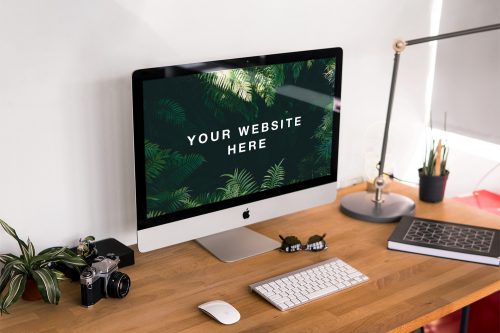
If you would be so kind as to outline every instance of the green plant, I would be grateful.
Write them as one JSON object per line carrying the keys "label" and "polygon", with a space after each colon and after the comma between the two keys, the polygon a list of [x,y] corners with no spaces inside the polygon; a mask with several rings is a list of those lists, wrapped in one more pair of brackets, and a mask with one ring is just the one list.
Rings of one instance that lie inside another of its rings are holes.
{"label": "green plant", "polygon": [[15,230],[0,218],[0,223],[4,230],[17,241],[21,251],[21,255],[17,256],[10,253],[0,255],[0,263],[5,264],[0,275],[0,314],[8,313],[7,309],[17,301],[23,293],[25,289],[27,279],[32,278],[35,282],[40,293],[45,302],[53,304],[58,304],[61,292],[60,291],[58,281],[64,279],[64,274],[56,269],[52,268],[53,264],[60,263],[72,267],[87,266],[87,262],[65,247],[52,247],[39,252],[36,256],[34,245],[29,239],[25,242],[19,238]]}
{"label": "green plant", "polygon": [[428,176],[444,176],[448,172],[446,168],[447,161],[449,149],[447,146],[442,144],[440,139],[436,147],[434,139],[430,148],[429,148],[423,163],[422,174]]}

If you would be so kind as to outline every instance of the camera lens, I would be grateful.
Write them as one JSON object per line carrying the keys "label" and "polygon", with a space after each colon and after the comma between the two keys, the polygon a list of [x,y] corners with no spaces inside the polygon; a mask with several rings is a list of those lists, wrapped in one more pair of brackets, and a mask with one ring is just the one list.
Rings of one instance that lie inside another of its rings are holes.
{"label": "camera lens", "polygon": [[111,274],[107,287],[107,291],[109,296],[115,298],[121,298],[125,297],[128,293],[131,285],[130,277],[124,273],[116,271]]}

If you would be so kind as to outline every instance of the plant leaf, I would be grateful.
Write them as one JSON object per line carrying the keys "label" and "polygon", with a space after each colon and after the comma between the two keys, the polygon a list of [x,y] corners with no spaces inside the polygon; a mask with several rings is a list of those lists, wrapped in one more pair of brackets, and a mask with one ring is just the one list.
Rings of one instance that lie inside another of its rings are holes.
{"label": "plant leaf", "polygon": [[20,274],[28,274],[28,270],[24,262],[19,259],[15,259],[8,262],[3,268],[0,277],[0,295],[1,295],[13,275]]}
{"label": "plant leaf", "polygon": [[445,145],[444,147],[444,151],[443,158],[441,166],[441,175],[445,175],[446,173],[446,166],[449,150],[448,146]]}
{"label": "plant leaf", "polygon": [[23,254],[23,256],[26,251],[27,253],[27,247],[26,243],[19,238],[15,230],[7,224],[7,223],[0,219],[0,224],[7,233],[8,234],[14,238],[18,243]]}
{"label": "plant leaf", "polygon": [[29,260],[35,256],[35,249],[33,244],[28,237],[28,246],[27,248],[29,257],[28,261]]}
{"label": "plant leaf", "polygon": [[7,233],[9,235],[17,239],[17,235],[15,230],[7,224],[7,223],[0,219],[0,224]]}
{"label": "plant leaf", "polygon": [[38,253],[38,256],[51,252],[60,250],[62,248],[59,246],[57,247],[51,247],[43,250]]}
{"label": "plant leaf", "polygon": [[433,148],[429,150],[429,152],[428,159],[425,166],[424,167],[424,174],[427,175],[431,175],[433,165],[434,161],[434,152]]}
{"label": "plant leaf", "polygon": [[59,280],[63,280],[67,279],[65,275],[65,274],[58,270],[52,269],[52,271],[55,275],[58,281]]}
{"label": "plant leaf", "polygon": [[60,291],[56,275],[48,268],[40,268],[40,269],[32,271],[32,275],[43,298],[45,302],[52,304],[58,304],[60,297]]}
{"label": "plant leaf", "polygon": [[88,241],[92,242],[95,241],[95,237],[90,235],[88,236],[83,239],[82,238],[82,242],[90,242]]}
{"label": "plant leaf", "polygon": [[51,247],[39,252],[37,256],[43,255],[46,254],[57,255],[61,253],[66,253],[70,255],[76,255],[75,253],[66,247],[56,246],[58,247]]}
{"label": "plant leaf", "polygon": [[53,258],[50,262],[59,263],[63,263],[67,265],[76,267],[83,266],[87,266],[87,262],[82,258],[81,257],[76,255],[74,256],[69,256],[66,254],[62,254],[58,256]]}
{"label": "plant leaf", "polygon": [[50,262],[57,263],[63,263],[72,267],[86,266],[87,264],[84,259],[65,247],[59,248],[51,248],[51,250],[35,257],[33,259],[31,262],[31,267],[35,269],[39,267],[43,267],[47,266]]}
{"label": "plant leaf", "polygon": [[62,253],[66,252],[67,248],[63,247],[52,247],[41,252],[31,260],[31,267],[36,269],[37,268],[41,265],[46,262],[50,262],[51,261]]}
{"label": "plant leaf", "polygon": [[8,282],[10,278],[12,270],[12,267],[10,267],[6,265],[2,270],[2,272],[0,276],[0,296],[3,292],[3,291],[7,285]]}
{"label": "plant leaf", "polygon": [[20,258],[14,255],[9,253],[10,254],[4,254],[0,255],[0,263],[5,264],[13,260],[19,260]]}
{"label": "plant leaf", "polygon": [[21,259],[17,259],[9,262],[4,266],[4,269],[9,268],[11,268],[21,273],[28,273],[28,267],[26,262],[25,262]]}
{"label": "plant leaf", "polygon": [[8,307],[16,302],[20,297],[24,291],[26,283],[27,275],[20,273],[12,276],[9,283],[9,290],[0,301],[0,313],[7,312]]}

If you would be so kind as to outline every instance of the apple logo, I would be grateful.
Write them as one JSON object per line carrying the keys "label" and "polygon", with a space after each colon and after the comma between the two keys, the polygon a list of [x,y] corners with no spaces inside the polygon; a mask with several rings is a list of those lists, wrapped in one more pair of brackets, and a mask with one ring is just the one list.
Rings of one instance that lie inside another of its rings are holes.
{"label": "apple logo", "polygon": [[243,212],[242,217],[243,215],[243,219],[248,219],[250,217],[250,213],[248,208]]}

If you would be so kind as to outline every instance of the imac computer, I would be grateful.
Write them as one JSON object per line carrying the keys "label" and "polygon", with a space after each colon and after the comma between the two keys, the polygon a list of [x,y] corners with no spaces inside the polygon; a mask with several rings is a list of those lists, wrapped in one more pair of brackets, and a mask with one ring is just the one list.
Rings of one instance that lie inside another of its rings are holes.
{"label": "imac computer", "polygon": [[243,227],[247,225],[334,201],[336,196],[342,65],[342,48],[322,49],[136,70],[132,75],[135,164],[138,241],[139,251],[144,252],[195,239],[223,261],[233,261],[277,248],[281,243]]}

